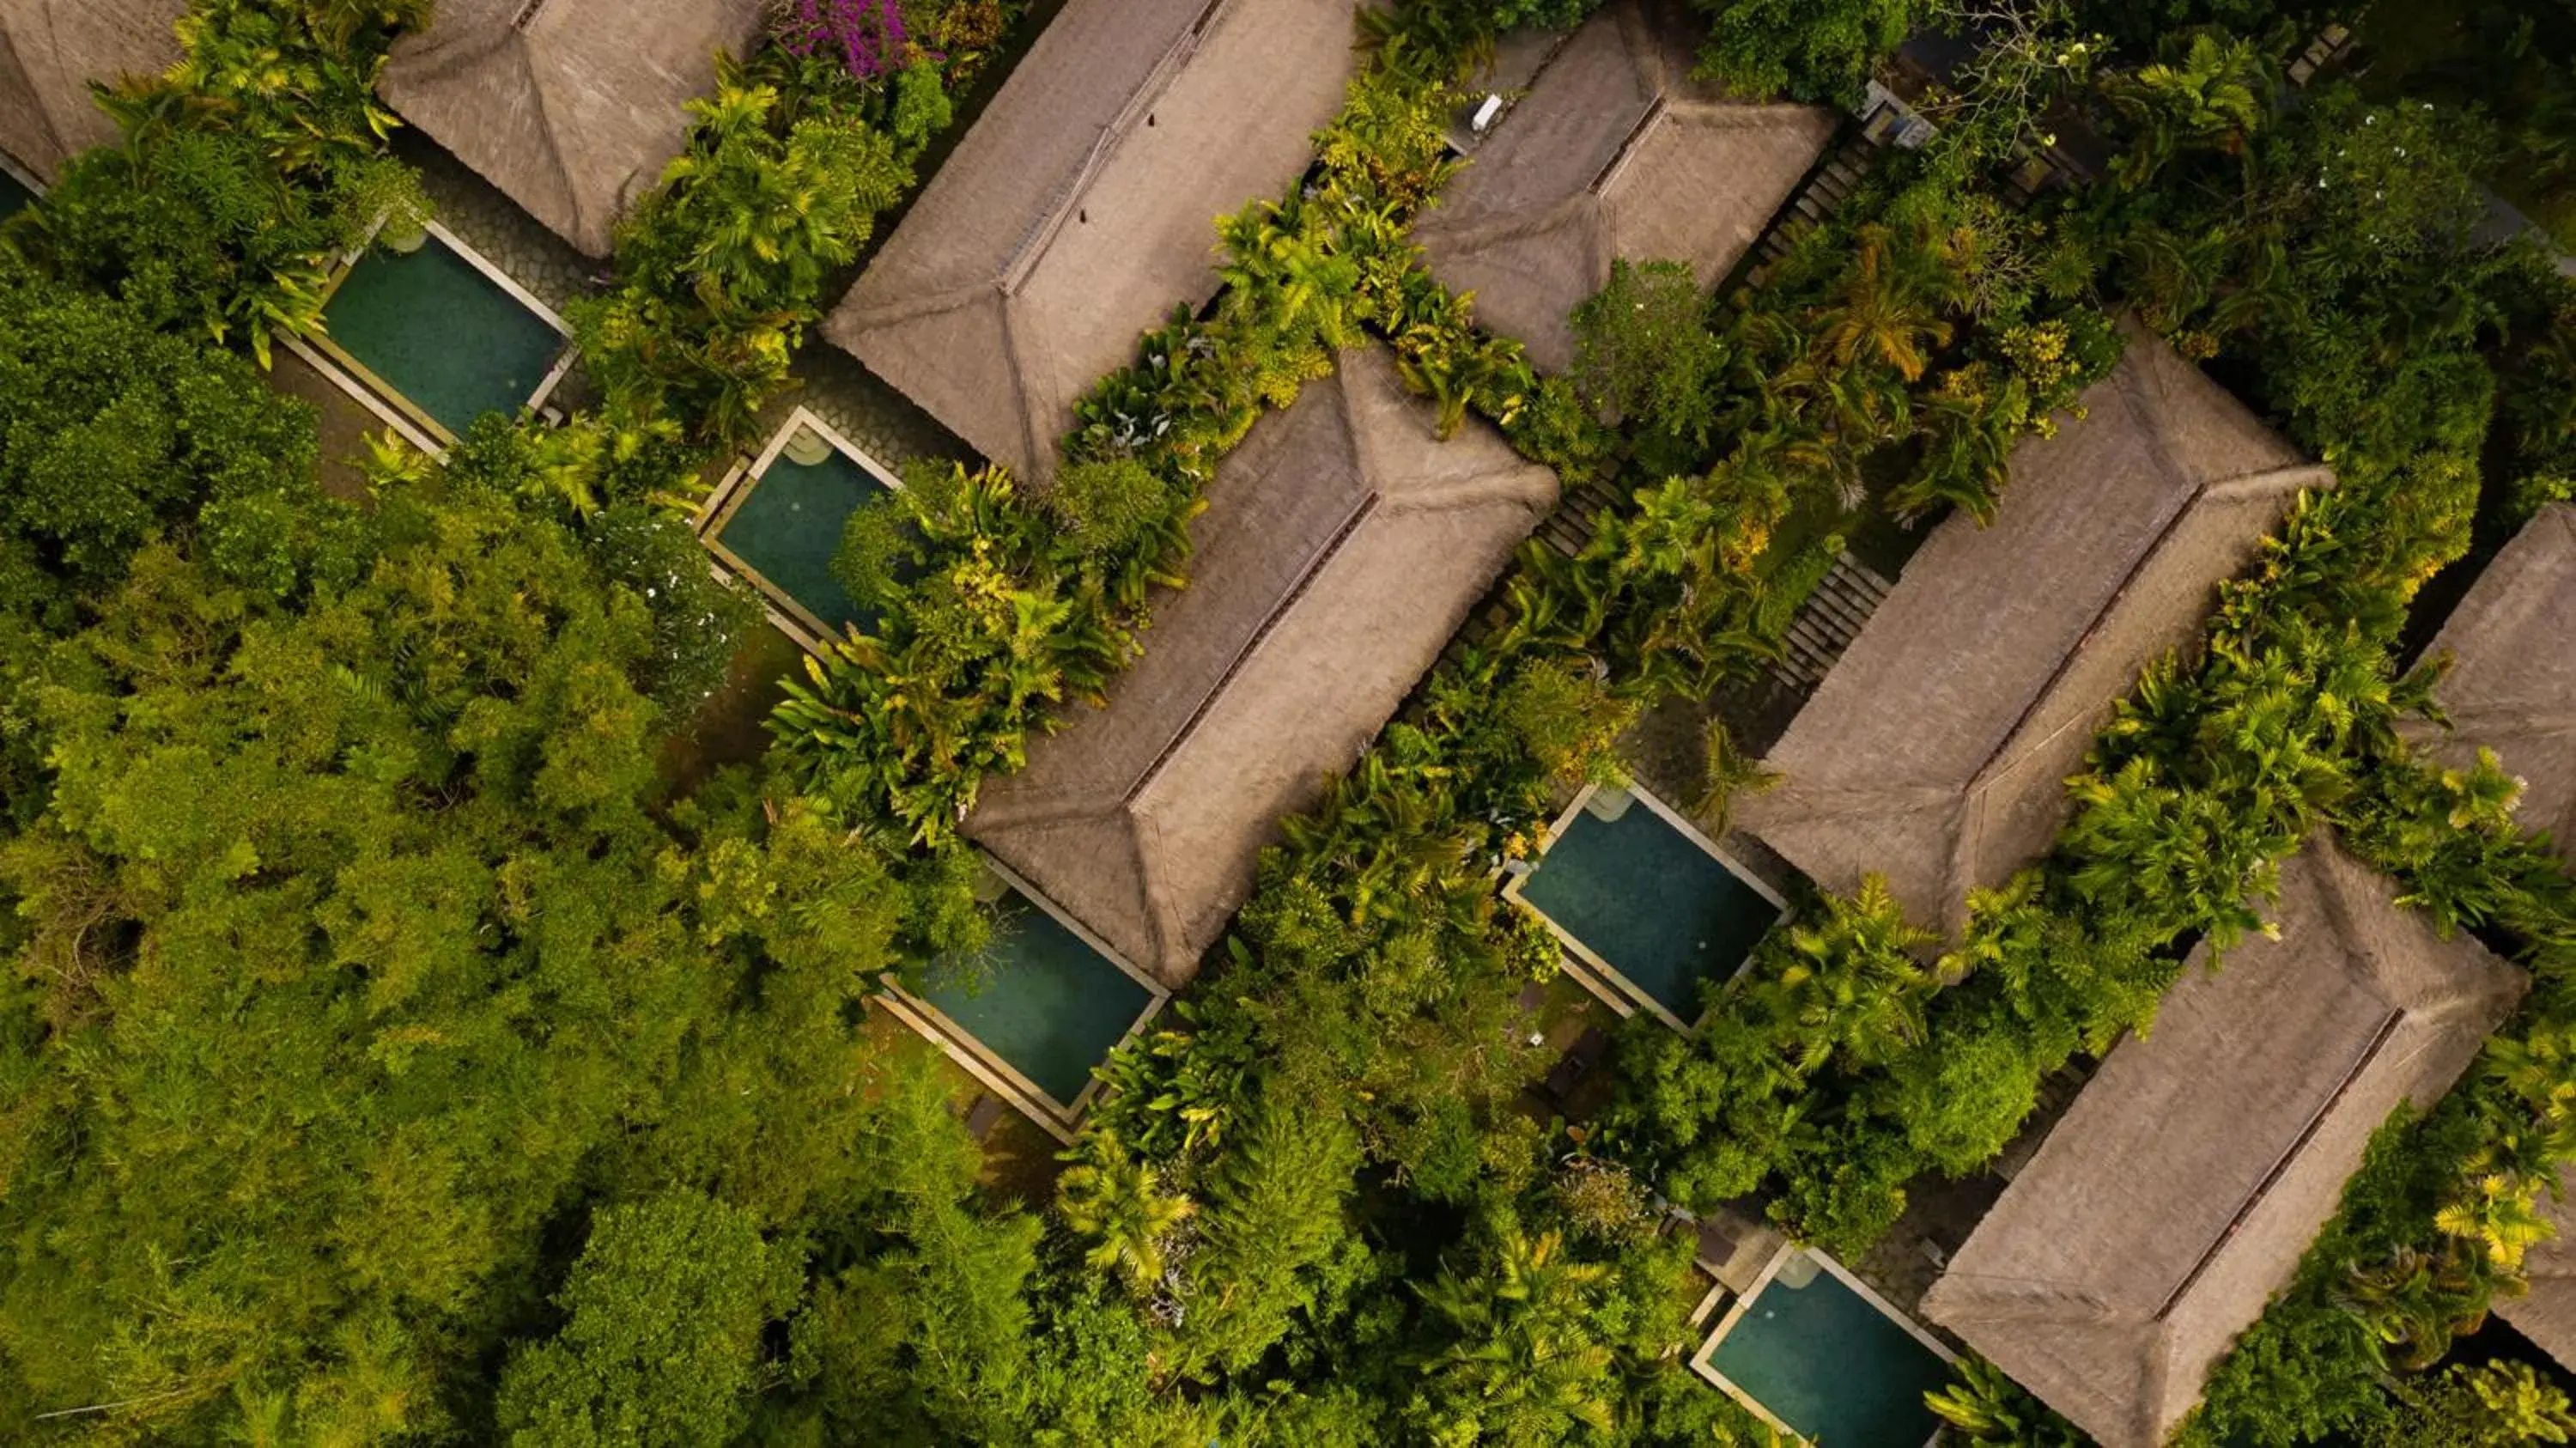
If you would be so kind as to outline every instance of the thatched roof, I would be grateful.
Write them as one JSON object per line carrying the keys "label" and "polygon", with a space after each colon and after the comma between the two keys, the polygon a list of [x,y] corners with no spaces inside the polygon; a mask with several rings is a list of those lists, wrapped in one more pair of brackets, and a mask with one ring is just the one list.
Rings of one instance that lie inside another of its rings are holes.
{"label": "thatched roof", "polygon": [[0,4],[0,149],[49,185],[73,153],[117,140],[116,126],[94,104],[90,82],[112,83],[124,74],[157,74],[181,58],[173,26],[186,11],[186,0],[7,0]]}
{"label": "thatched roof", "polygon": [[[2435,693],[2457,732],[2420,731],[2443,763],[2467,764],[2481,745],[2495,751],[2502,765],[2525,782],[2518,812],[2527,827],[2549,831],[2562,856],[2576,863],[2576,509],[2560,503],[2544,510],[2495,558],[2449,619],[2429,652],[2450,657],[2453,665]],[[2528,1296],[2498,1300],[2495,1310],[2526,1337],[2565,1365],[2576,1366],[2576,1182],[2562,1181],[2563,1197],[2547,1209],[2559,1236],[2531,1251],[2526,1262]]]}
{"label": "thatched roof", "polygon": [[1187,981],[1249,889],[1259,851],[1277,838],[1277,820],[1315,804],[1323,776],[1352,765],[1554,500],[1556,481],[1479,425],[1442,444],[1381,353],[1345,352],[1337,377],[1308,385],[1292,408],[1263,419],[1220,467],[1194,534],[1191,587],[1157,599],[1143,657],[1110,687],[1106,712],[1077,711],[1064,732],[1034,742],[1026,770],[987,785],[967,832],[1119,951],[1176,987]]}
{"label": "thatched roof", "polygon": [[2438,634],[2429,654],[2453,660],[2435,695],[2454,726],[2447,738],[2432,730],[2418,731],[2443,762],[2469,764],[2481,746],[2495,751],[2503,768],[2525,782],[2518,809],[2525,827],[2548,831],[2562,856],[2576,862],[2576,505],[2561,503],[2544,510],[2493,560]]}
{"label": "thatched roof", "polygon": [[2047,849],[2066,814],[2064,779],[2077,772],[2089,742],[2148,661],[2196,640],[2218,583],[2240,571],[2298,489],[2331,486],[2327,469],[2307,464],[2240,404],[2159,341],[2136,334],[2120,367],[2081,397],[2088,416],[2018,446],[1994,524],[1956,515],[1938,528],[1768,757],[1785,782],[1740,807],[1740,823],[1831,891],[1853,891],[1867,872],[1883,873],[1911,915],[1927,923],[1957,923],[1969,888],[1996,884]]}
{"label": "thatched roof", "polygon": [[2291,1276],[2361,1159],[2371,1133],[2403,1102],[2424,1110],[2446,1092],[2520,996],[2527,978],[2464,935],[2441,940],[2422,916],[2394,904],[2394,888],[2321,836],[2283,868],[2277,943],[2256,938],[2230,954],[2216,975],[2197,952],[2150,1035],[2121,1043],[1924,1298],[1924,1311],[2109,1448],[2154,1448],[2199,1398],[2206,1373]]}
{"label": "thatched roof", "polygon": [[1311,160],[1311,135],[1336,113],[1351,66],[1355,0],[1068,0],[826,324],[824,332],[990,459],[1041,485],[1051,477],[1057,440],[1072,426],[1072,405],[1104,375],[1133,359],[1139,334],[1162,323],[1177,303],[1200,304],[1217,289],[1215,218],[1284,192]]}
{"label": "thatched roof", "polygon": [[1621,0],[1577,29],[1415,229],[1435,276],[1451,289],[1472,291],[1481,322],[1524,343],[1535,366],[1560,372],[1572,363],[1571,311],[1608,281],[1614,259],[1686,261],[1704,286],[1713,286],[1733,268],[1821,154],[1837,125],[1831,112],[1811,106],[1735,103],[1715,86],[1691,81],[1693,29],[1687,21],[1638,0]]}
{"label": "thatched roof", "polygon": [[430,29],[398,40],[378,88],[393,108],[578,249],[599,257],[611,251],[613,226],[627,207],[654,188],[665,165],[683,150],[689,121],[685,103],[714,89],[716,51],[744,55],[763,31],[771,11],[769,0],[440,0]]}

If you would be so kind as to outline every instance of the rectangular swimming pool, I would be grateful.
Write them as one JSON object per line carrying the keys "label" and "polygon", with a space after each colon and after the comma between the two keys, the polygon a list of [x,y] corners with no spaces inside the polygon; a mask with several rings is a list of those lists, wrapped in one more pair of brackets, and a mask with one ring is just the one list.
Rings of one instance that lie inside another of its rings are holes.
{"label": "rectangular swimming pool", "polygon": [[373,246],[351,263],[324,307],[326,339],[332,360],[425,419],[452,441],[488,411],[511,415],[535,401],[554,378],[567,344],[562,323],[473,260],[450,234],[434,227],[427,241],[408,255]]}
{"label": "rectangular swimming pool", "polygon": [[1950,1383],[1952,1354],[1822,1252],[1785,1247],[1692,1359],[1692,1368],[1771,1422],[1823,1448],[1921,1448],[1941,1426],[1923,1396]]}
{"label": "rectangular swimming pool", "polygon": [[1169,994],[1044,901],[1018,876],[988,859],[999,894],[992,946],[977,959],[939,962],[918,996],[888,976],[890,1009],[1061,1139],[1068,1140],[1093,1091],[1092,1072],[1117,1045],[1158,1011]]}
{"label": "rectangular swimming pool", "polygon": [[774,619],[809,648],[849,627],[873,629],[876,615],[852,600],[830,569],[850,516],[898,487],[891,473],[806,409],[799,408],[765,450],[711,499],[699,524],[702,536],[719,559],[763,596]]}
{"label": "rectangular swimming pool", "polygon": [[1552,839],[1531,873],[1508,891],[1540,914],[1575,955],[1633,1002],[1685,1030],[1702,1014],[1703,988],[1731,976],[1784,911],[1782,899],[1740,869],[1661,801],[1639,787],[1625,812],[1606,820],[1591,806],[1603,793],[1588,788],[1551,832]]}

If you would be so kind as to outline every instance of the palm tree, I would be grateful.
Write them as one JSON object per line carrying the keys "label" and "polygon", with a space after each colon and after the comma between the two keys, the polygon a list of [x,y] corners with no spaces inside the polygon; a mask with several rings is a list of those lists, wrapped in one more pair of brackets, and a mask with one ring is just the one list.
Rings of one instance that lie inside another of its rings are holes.
{"label": "palm tree", "polygon": [[1284,204],[1271,202],[1219,220],[1220,242],[1227,259],[1220,272],[1228,287],[1228,307],[1242,313],[1258,306],[1262,315],[1246,318],[1280,345],[1311,339],[1330,349],[1350,345],[1359,338],[1349,310],[1360,277],[1356,264],[1336,251],[1336,237],[1328,222],[1299,200]]}
{"label": "palm tree", "polygon": [[1166,1271],[1165,1239],[1196,1209],[1188,1198],[1162,1192],[1155,1168],[1131,1156],[1119,1139],[1103,1131],[1093,1131],[1065,1156],[1073,1163],[1058,1180],[1057,1208],[1073,1231],[1096,1240],[1084,1258],[1094,1269],[1120,1271],[1139,1295],[1153,1290]]}
{"label": "palm tree", "polygon": [[1712,717],[1704,734],[1705,787],[1697,808],[1712,838],[1722,838],[1729,828],[1733,805],[1739,797],[1763,793],[1777,785],[1782,777],[1740,747],[1724,720]]}
{"label": "palm tree", "polygon": [[1938,983],[1912,952],[1939,936],[1909,924],[1882,876],[1870,875],[1853,897],[1826,896],[1821,917],[1781,933],[1774,964],[1748,991],[1750,1003],[1776,1024],[1794,1052],[1799,1070],[1812,1073],[1837,1055],[1856,1065],[1879,1063],[1922,1038],[1925,1005]]}
{"label": "palm tree", "polygon": [[2114,165],[2124,186],[2141,188],[2186,147],[2211,148],[2236,156],[2267,117],[2275,83],[2270,62],[2256,43],[2241,36],[2222,40],[2211,30],[2196,31],[2179,62],[2150,64],[2131,74],[2109,76],[2102,89],[2114,108],[2136,127],[2130,153]]}
{"label": "palm tree", "polygon": [[1832,303],[1816,318],[1821,352],[1843,369],[1868,359],[1894,368],[1907,383],[1919,379],[1928,364],[1929,350],[1948,344],[1953,331],[1926,300],[1917,271],[1924,258],[1905,255],[1905,243],[1886,224],[1873,222],[1858,229],[1855,259]]}
{"label": "palm tree", "polygon": [[2554,1228],[2536,1208],[2537,1183],[2516,1173],[2486,1172],[2474,1181],[2471,1193],[2442,1207],[2436,1214],[2435,1226],[2447,1236],[2478,1245],[2493,1268],[2503,1274],[2519,1273],[2528,1249],[2554,1236]]}
{"label": "palm tree", "polygon": [[1956,1380],[1947,1388],[1925,1393],[1925,1404],[1968,1442],[2011,1448],[2079,1448],[2088,1441],[2081,1432],[2054,1414],[1985,1359],[1971,1355],[1955,1364]]}
{"label": "palm tree", "polygon": [[1609,1276],[1608,1266],[1565,1258],[1560,1233],[1528,1237],[1515,1222],[1496,1229],[1490,1271],[1466,1278],[1446,1271],[1420,1294],[1451,1341],[1420,1365],[1429,1380],[1415,1408],[1435,1443],[1462,1448],[1483,1444],[1537,1447],[1567,1443],[1576,1424],[1606,1435],[1613,1426],[1610,1374],[1613,1350],[1591,1337],[1592,1298]]}

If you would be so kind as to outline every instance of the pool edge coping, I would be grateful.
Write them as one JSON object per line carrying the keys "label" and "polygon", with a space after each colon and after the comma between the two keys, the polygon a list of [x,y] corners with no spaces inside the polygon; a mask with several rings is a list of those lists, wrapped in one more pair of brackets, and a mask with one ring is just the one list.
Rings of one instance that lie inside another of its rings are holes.
{"label": "pool edge coping", "polygon": [[[1072,1144],[1073,1132],[1103,1085],[1094,1071],[1071,1103],[1061,1102],[1030,1079],[970,1030],[906,988],[891,971],[880,975],[885,991],[880,998],[897,1017],[930,1040],[1061,1142]],[[1145,990],[1148,1002],[1103,1055],[1103,1060],[1141,1033],[1169,1003],[1173,992],[1131,962],[996,857],[979,848],[978,857],[988,869]]]}
{"label": "pool edge coping", "polygon": [[752,586],[771,622],[811,655],[824,656],[837,632],[772,580],[721,542],[718,536],[779,456],[799,427],[808,427],[891,491],[906,491],[899,477],[809,407],[799,403],[757,454],[738,458],[692,516],[691,528],[714,559],[719,578],[733,575]]}
{"label": "pool edge coping", "polygon": [[[1831,1274],[1862,1299],[1932,1351],[1946,1364],[1956,1365],[1959,1355],[1821,1248],[1809,1248],[1788,1241],[1775,1252],[1747,1291],[1740,1295],[1688,1360],[1691,1371],[1721,1390],[1769,1426],[1803,1444],[1812,1442],[1780,1419],[1751,1394],[1716,1369],[1711,1361],[1716,1348],[1733,1330],[1792,1255],[1804,1255]],[[1936,1420],[1922,1448],[1934,1448],[1945,1441],[1948,1426]]]}
{"label": "pool edge coping", "polygon": [[[1625,1020],[1642,1008],[1681,1035],[1693,1036],[1715,1007],[1711,1006],[1687,1024],[1523,894],[1524,886],[1602,786],[1587,782],[1542,833],[1527,873],[1514,875],[1503,885],[1503,898],[1537,918],[1560,943],[1570,975]],[[1791,914],[1785,896],[1640,782],[1631,782],[1622,789],[1712,858],[1732,876],[1772,904],[1776,912],[1766,933]],[[1752,965],[1751,950],[1726,979],[1732,981]]]}
{"label": "pool edge coping", "polygon": [[[307,364],[433,459],[442,460],[459,438],[407,396],[332,340],[325,329],[311,337],[279,332],[276,338]],[[457,234],[433,219],[424,219],[423,229],[550,327],[565,343],[521,411],[539,413],[579,358],[567,321]],[[326,281],[318,308],[326,309],[359,261],[363,260],[389,219],[380,215],[360,240],[339,254]]]}

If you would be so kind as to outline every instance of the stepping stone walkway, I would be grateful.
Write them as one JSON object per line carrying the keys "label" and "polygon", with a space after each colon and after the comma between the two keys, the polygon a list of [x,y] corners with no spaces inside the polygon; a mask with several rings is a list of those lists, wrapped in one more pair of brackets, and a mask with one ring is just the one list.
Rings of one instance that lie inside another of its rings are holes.
{"label": "stepping stone walkway", "polygon": [[1819,586],[1798,612],[1787,631],[1785,655],[1773,668],[1774,674],[1792,688],[1806,693],[1818,686],[1889,592],[1889,582],[1845,552],[1840,555]]}

